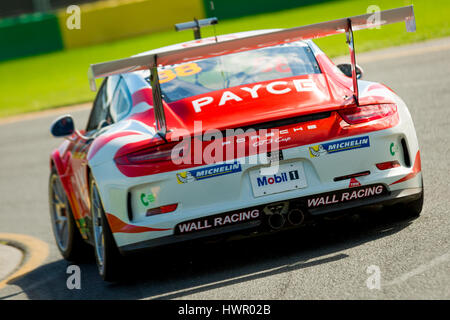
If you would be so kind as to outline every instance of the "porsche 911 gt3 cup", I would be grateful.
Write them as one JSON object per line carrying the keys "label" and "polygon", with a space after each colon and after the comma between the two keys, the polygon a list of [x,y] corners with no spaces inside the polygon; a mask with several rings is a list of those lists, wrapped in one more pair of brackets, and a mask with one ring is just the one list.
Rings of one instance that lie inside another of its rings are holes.
{"label": "porsche 911 gt3 cup", "polygon": [[[290,29],[252,31],[196,40],[158,49],[125,59],[92,65],[89,71],[91,87],[95,90],[95,78],[104,78],[95,100],[85,130],[75,130],[72,118],[67,115],[56,120],[51,129],[53,135],[67,138],[51,155],[50,195],[51,219],[58,248],[66,259],[73,260],[85,254],[85,244],[93,244],[100,273],[105,280],[114,280],[120,273],[119,263],[124,255],[144,249],[214,236],[248,232],[261,233],[297,227],[320,216],[371,205],[399,205],[411,216],[418,216],[422,210],[423,190],[419,146],[410,113],[403,100],[384,84],[358,79],[362,72],[356,64],[353,40],[353,30],[376,26],[368,22],[369,14]],[[346,33],[352,64],[336,66],[310,39],[339,33]],[[405,21],[408,31],[414,31],[414,13],[411,6],[381,12],[379,24]]]}

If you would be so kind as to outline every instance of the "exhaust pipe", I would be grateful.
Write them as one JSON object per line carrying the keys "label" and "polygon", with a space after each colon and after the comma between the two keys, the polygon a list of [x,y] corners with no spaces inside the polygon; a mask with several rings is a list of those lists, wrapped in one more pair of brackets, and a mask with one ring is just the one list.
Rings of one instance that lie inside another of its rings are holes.
{"label": "exhaust pipe", "polygon": [[298,209],[293,209],[288,213],[287,218],[290,224],[295,225],[299,225],[303,223],[304,219],[304,215],[302,211]]}
{"label": "exhaust pipe", "polygon": [[284,225],[286,220],[282,214],[276,214],[273,214],[268,217],[268,223],[271,228],[275,230],[277,230],[281,229]]}

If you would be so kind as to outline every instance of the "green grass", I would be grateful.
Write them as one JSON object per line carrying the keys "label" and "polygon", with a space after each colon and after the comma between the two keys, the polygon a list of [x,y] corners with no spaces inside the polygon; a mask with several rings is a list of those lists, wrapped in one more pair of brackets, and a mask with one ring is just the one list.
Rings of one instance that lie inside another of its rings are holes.
{"label": "green grass", "polygon": [[[181,32],[167,31],[105,44],[53,53],[0,63],[0,117],[61,106],[91,101],[95,95],[89,89],[87,78],[88,64],[121,58],[158,47],[192,39],[192,31]],[[411,0],[345,0],[333,1],[294,9],[219,22],[216,28],[218,34],[269,28],[286,28],[310,24],[365,13],[369,5],[376,4],[383,10],[411,4]],[[354,33],[357,53],[365,51],[446,36],[450,35],[450,1],[446,0],[413,0],[416,17],[417,29],[416,33],[407,33],[403,23],[385,26],[380,29],[358,31]],[[331,57],[348,53],[344,34],[316,40],[317,44]],[[213,27],[202,30],[204,37],[213,35]]]}

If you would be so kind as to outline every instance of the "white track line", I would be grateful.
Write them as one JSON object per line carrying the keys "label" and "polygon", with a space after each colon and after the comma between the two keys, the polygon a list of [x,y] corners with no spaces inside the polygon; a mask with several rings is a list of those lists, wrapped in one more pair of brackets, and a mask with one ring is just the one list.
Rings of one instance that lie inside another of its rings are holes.
{"label": "white track line", "polygon": [[399,284],[409,279],[410,278],[423,273],[428,270],[440,264],[445,262],[450,261],[450,252],[446,253],[433,259],[428,263],[421,265],[418,267],[409,272],[408,272],[393,280],[382,284],[384,285],[382,286],[390,286]]}

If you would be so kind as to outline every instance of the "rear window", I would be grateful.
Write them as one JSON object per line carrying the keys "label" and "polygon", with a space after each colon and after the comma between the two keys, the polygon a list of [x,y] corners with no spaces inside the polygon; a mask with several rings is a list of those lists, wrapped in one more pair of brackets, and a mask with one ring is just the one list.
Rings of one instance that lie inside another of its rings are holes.
{"label": "rear window", "polygon": [[310,74],[320,73],[319,67],[310,47],[302,41],[283,45],[269,47],[210,58],[200,60],[178,65],[166,66],[158,69],[163,98],[167,103],[209,92],[252,83]]}

